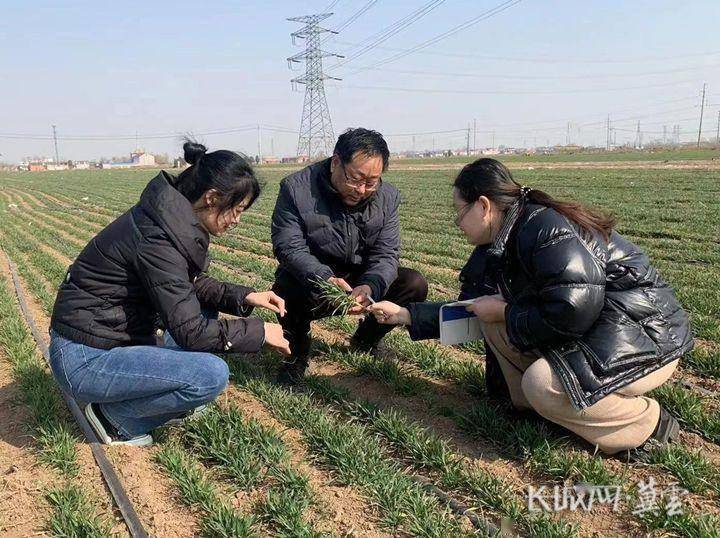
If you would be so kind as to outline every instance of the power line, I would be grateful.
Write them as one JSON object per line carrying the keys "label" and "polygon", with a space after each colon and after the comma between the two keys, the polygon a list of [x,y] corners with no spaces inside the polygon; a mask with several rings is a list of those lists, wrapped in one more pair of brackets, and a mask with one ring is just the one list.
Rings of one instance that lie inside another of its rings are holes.
{"label": "power line", "polygon": [[[694,57],[706,58],[709,56],[720,55],[720,51],[713,51],[683,55],[646,58],[639,57],[627,59],[598,60],[592,59],[582,59],[569,56],[565,56],[560,58],[555,56],[549,57],[542,57],[527,55],[519,56],[500,56],[436,51],[418,50],[411,53],[444,57],[497,61],[528,63],[577,64],[622,64],[645,63],[652,61],[661,61],[665,62],[677,59],[684,59]],[[394,47],[377,47],[388,52],[409,52],[413,49],[398,48]],[[341,41],[335,42],[341,45],[357,46],[357,43]]]}
{"label": "power line", "polygon": [[[325,38],[322,42],[323,43],[332,38],[334,34],[338,33],[346,28],[366,12],[376,4],[378,0],[370,0],[354,13],[347,19],[338,27],[334,29],[332,34]],[[328,12],[327,8],[325,11]]]}
{"label": "power line", "polygon": [[[376,62],[375,66],[378,66],[395,61],[403,57],[428,47],[461,31],[466,29],[480,22],[500,13],[521,2],[523,0],[507,0],[473,18],[411,48],[392,56]],[[354,74],[364,69],[360,68],[350,74]]]}
{"label": "power line", "polygon": [[371,41],[369,44],[363,47],[358,51],[347,56],[343,61],[339,62],[333,68],[341,67],[353,60],[367,53],[417,21],[441,5],[446,0],[432,0],[410,14],[363,41],[364,42]]}
{"label": "power line", "polygon": [[706,69],[719,66],[720,64],[713,64],[676,69],[650,72],[605,74],[581,75],[562,76],[552,75],[503,75],[473,72],[444,72],[417,70],[387,69],[371,66],[364,66],[363,70],[386,72],[397,74],[401,74],[446,77],[459,77],[493,79],[526,80],[564,80],[618,78],[624,78],[652,76],[692,71],[699,69]]}
{"label": "power line", "polygon": [[191,134],[195,136],[202,136],[237,133],[251,131],[257,129],[257,124],[239,128],[234,128],[211,130],[199,132],[191,132],[189,133],[180,131],[171,133],[141,135],[143,134],[123,135],[72,135],[58,136],[38,134],[10,133],[0,133],[0,138],[5,139],[34,140],[53,140],[56,138],[60,141],[117,141],[134,140],[138,137],[145,139],[170,139],[179,137],[185,134]]}
{"label": "power line", "polygon": [[474,90],[431,88],[404,87],[388,86],[349,85],[335,86],[332,87],[368,90],[408,92],[413,93],[442,94],[494,95],[496,94],[507,95],[511,94],[520,95],[539,95],[589,93],[599,93],[611,91],[645,90],[646,89],[674,86],[695,82],[692,80],[685,80],[659,84],[626,87],[604,88],[548,90],[519,90],[515,89],[495,90]]}

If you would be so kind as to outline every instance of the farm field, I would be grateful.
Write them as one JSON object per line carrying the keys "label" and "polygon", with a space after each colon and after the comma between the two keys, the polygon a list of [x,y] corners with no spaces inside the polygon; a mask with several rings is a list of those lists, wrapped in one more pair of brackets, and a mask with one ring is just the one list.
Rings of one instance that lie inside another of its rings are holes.
{"label": "farm field", "polygon": [[[210,412],[185,426],[164,430],[151,450],[112,447],[107,450],[148,532],[154,536],[467,536],[502,527],[524,536],[720,536],[720,172],[700,169],[634,169],[607,168],[514,169],[520,183],[602,207],[619,217],[619,231],[644,248],[692,317],[697,344],[670,383],[655,391],[655,397],[683,422],[680,442],[664,450],[655,450],[647,462],[631,464],[593,454],[591,449],[535,417],[517,414],[485,395],[483,349],[477,345],[448,348],[410,341],[401,329],[391,333],[377,358],[348,351],[346,343],[353,330],[353,320],[333,319],[314,324],[314,360],[306,389],[289,391],[272,384],[278,356],[228,357],[232,373],[230,386]],[[154,170],[0,173],[0,414],[0,535],[124,536],[128,534],[111,501],[19,311],[5,254],[15,262],[40,330],[46,335],[56,290],[69,264],[93,235],[135,203]],[[402,263],[425,273],[431,285],[430,300],[455,299],[458,273],[472,249],[452,226],[451,169],[390,170],[384,178],[401,189]],[[276,267],[270,243],[270,217],[284,169],[260,167],[265,186],[261,198],[228,236],[213,239],[211,275],[268,290]],[[590,511],[531,512],[526,489],[567,484],[617,485],[624,494],[617,512],[610,504],[596,503]],[[654,512],[638,510],[640,484],[652,479],[660,492],[682,487],[682,515],[668,515],[666,497]],[[471,510],[475,518],[457,514],[428,482]],[[712,159],[713,155],[686,156],[682,159]]]}

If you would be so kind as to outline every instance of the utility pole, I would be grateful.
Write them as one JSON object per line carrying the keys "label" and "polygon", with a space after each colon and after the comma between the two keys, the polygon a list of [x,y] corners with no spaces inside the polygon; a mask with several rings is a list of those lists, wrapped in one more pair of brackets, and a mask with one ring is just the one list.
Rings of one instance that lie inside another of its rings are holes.
{"label": "utility pole", "polygon": [[667,142],[667,125],[664,125],[663,128],[663,144],[666,144]]}
{"label": "utility pole", "polygon": [[476,119],[474,119],[473,122],[473,153],[474,155],[477,151],[477,130]]}
{"label": "utility pole", "polygon": [[262,148],[262,135],[261,126],[259,123],[257,126],[257,136],[258,154],[259,164],[262,164],[263,159]]}
{"label": "utility pole", "polygon": [[467,136],[466,151],[466,155],[469,156],[470,156],[470,126],[468,126],[467,131]]}
{"label": "utility pole", "polygon": [[291,34],[294,44],[297,38],[305,39],[306,46],[305,51],[288,58],[288,64],[291,68],[293,63],[305,62],[306,70],[305,75],[291,80],[294,90],[298,84],[306,85],[297,152],[298,157],[304,155],[311,159],[319,155],[331,155],[335,144],[335,138],[324,88],[325,79],[341,80],[323,73],[322,59],[326,57],[344,58],[343,56],[333,53],[323,51],[320,47],[320,34],[328,32],[337,34],[337,32],[320,27],[319,22],[331,16],[332,12],[313,15],[289,18],[289,21],[301,23],[306,26]]}
{"label": "utility pole", "polygon": [[55,163],[59,165],[59,158],[58,145],[57,138],[56,125],[54,124],[52,125],[55,155]]}
{"label": "utility pole", "polygon": [[570,134],[571,124],[568,120],[567,124],[566,139],[566,146],[569,146],[570,144]]}
{"label": "utility pole", "polygon": [[701,111],[699,123],[697,143],[697,148],[700,148],[701,135],[704,110],[705,100],[706,88],[707,84],[704,82],[702,92]]}
{"label": "utility pole", "polygon": [[416,150],[416,139],[414,134],[412,137],[412,148],[414,154]]}
{"label": "utility pole", "polygon": [[495,132],[493,129],[492,134],[492,148],[494,151],[495,147]]}
{"label": "utility pole", "polygon": [[718,115],[717,131],[716,136],[716,144],[720,144],[720,112],[719,110]]}
{"label": "utility pole", "polygon": [[636,149],[640,149],[641,143],[640,123],[640,121],[638,121],[637,126],[636,137],[636,141],[635,146],[636,144]]}
{"label": "utility pole", "polygon": [[611,146],[610,122],[610,116],[608,113],[606,124],[606,151],[609,151]]}

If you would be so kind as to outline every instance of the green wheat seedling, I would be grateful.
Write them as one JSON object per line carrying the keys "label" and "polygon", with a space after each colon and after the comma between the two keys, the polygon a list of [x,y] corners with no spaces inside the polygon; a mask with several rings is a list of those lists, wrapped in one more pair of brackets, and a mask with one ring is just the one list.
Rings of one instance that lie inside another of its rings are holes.
{"label": "green wheat seedling", "polygon": [[333,404],[341,412],[359,421],[381,436],[402,458],[420,472],[432,471],[438,474],[440,485],[462,494],[471,496],[478,507],[488,509],[518,523],[525,531],[534,536],[573,537],[578,533],[574,526],[561,521],[554,521],[545,515],[535,515],[528,513],[519,497],[513,493],[508,483],[477,466],[468,466],[461,456],[451,450],[449,443],[419,424],[411,420],[400,411],[393,408],[383,410],[368,401],[354,400],[348,390],[337,386],[325,378],[309,376],[306,381],[312,391],[310,396],[320,402]]}
{"label": "green wheat seedling", "polygon": [[362,425],[342,420],[334,414],[318,408],[308,396],[292,394],[277,388],[260,379],[243,381],[243,386],[259,399],[274,416],[287,425],[299,429],[310,451],[317,460],[334,471],[338,482],[360,487],[378,507],[382,523],[390,527],[401,527],[411,534],[421,536],[463,536],[459,523],[435,498],[426,493],[406,475],[381,446],[375,436]]}
{"label": "green wheat seedling", "polygon": [[54,536],[81,537],[113,537],[109,521],[96,515],[92,504],[83,490],[78,485],[68,485],[61,487],[54,488],[46,492],[46,498],[53,508],[53,512],[47,525],[47,530]]}
{"label": "green wheat seedling", "polygon": [[79,471],[77,441],[71,425],[65,419],[62,401],[54,381],[47,369],[13,299],[13,291],[8,280],[0,279],[0,345],[12,367],[12,373],[19,386],[21,399],[30,414],[33,437],[37,446],[39,459],[57,470],[65,480],[44,493],[52,508],[47,524],[47,529],[53,536],[111,536],[109,523],[98,514],[91,496],[81,487],[71,483]]}
{"label": "green wheat seedling", "polygon": [[[311,279],[311,281],[318,289],[320,298],[333,309],[331,316],[346,316],[349,310],[359,304],[338,285],[318,277]],[[322,304],[316,309],[326,306]]]}
{"label": "green wheat seedling", "polygon": [[174,440],[164,444],[155,455],[156,461],[162,466],[172,479],[184,503],[197,509],[200,513],[202,534],[206,536],[221,537],[244,537],[248,538],[257,535],[254,529],[255,519],[251,516],[247,516],[236,511],[229,500],[218,489],[197,459],[183,449]]}
{"label": "green wheat seedling", "polygon": [[276,532],[277,536],[295,536],[308,538],[321,535],[303,517],[304,511],[314,503],[308,477],[293,468],[288,449],[277,431],[253,418],[246,417],[236,405],[232,404],[225,408],[213,406],[201,416],[187,424],[183,433],[184,440],[191,450],[204,462],[211,465],[234,485],[246,491],[271,484],[264,497],[257,502],[254,510],[262,521]]}

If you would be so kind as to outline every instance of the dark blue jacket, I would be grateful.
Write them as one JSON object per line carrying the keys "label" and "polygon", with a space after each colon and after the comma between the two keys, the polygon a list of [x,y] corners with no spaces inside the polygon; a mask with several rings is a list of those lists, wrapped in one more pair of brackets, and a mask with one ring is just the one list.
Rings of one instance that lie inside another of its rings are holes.
{"label": "dark blue jacket", "polygon": [[397,276],[400,251],[399,205],[401,196],[396,188],[384,181],[374,194],[360,205],[353,207],[345,206],[330,180],[330,158],[304,168],[282,180],[272,220],[271,233],[274,253],[279,262],[277,278],[290,276],[311,293],[315,290],[311,281],[316,278],[326,279],[333,276],[355,275],[356,285],[366,284],[370,286],[374,299],[381,299]]}

